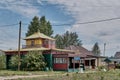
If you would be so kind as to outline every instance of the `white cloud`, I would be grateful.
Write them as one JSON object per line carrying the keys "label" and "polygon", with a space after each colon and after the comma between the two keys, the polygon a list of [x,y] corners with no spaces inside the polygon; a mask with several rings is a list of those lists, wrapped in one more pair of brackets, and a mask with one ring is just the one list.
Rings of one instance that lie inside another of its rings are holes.
{"label": "white cloud", "polygon": [[[22,15],[26,17],[32,17],[36,15],[38,15],[39,11],[36,7],[32,5],[32,2],[25,0],[1,0],[0,3],[0,9],[6,9],[14,12]],[[40,4],[40,1],[39,2]]]}
{"label": "white cloud", "polygon": [[[62,11],[66,14],[70,15],[74,18],[75,22],[69,29],[68,26],[65,28],[64,29],[72,31],[76,31],[79,35],[81,40],[83,41],[83,45],[90,50],[92,50],[91,49],[95,42],[99,42],[100,47],[103,53],[103,44],[105,43],[107,44],[106,49],[106,54],[109,55],[113,55],[116,51],[120,51],[119,48],[120,44],[120,33],[119,35],[120,30],[119,26],[120,24],[120,20],[109,21],[97,23],[85,24],[77,24],[79,23],[91,21],[106,19],[110,18],[119,17],[120,15],[120,8],[119,10],[120,4],[120,0],[48,0],[49,3],[54,4],[58,4],[59,8],[65,11]],[[32,17],[35,15],[39,15],[40,11],[40,9],[36,8],[38,7],[33,5],[35,5],[34,2],[42,5],[42,2],[40,1],[46,1],[44,0],[38,0],[34,1],[30,0],[1,0],[0,3],[0,9],[6,9],[22,15],[26,17]],[[58,23],[60,22],[55,22]],[[10,41],[13,42],[15,41]],[[67,24],[67,21],[66,22]]]}
{"label": "white cloud", "polygon": [[[91,49],[92,47],[91,45],[94,45],[95,42],[99,42],[100,46],[102,49],[103,52],[103,46],[101,46],[105,43],[107,43],[107,49],[109,54],[106,55],[112,55],[117,51],[119,50],[117,46],[120,46],[120,33],[119,35],[120,30],[119,25],[120,27],[120,20],[116,20],[103,22],[98,23],[84,24],[77,24],[78,23],[92,21],[112,18],[117,17],[119,17],[120,16],[119,12],[120,14],[119,6],[120,8],[120,0],[76,0],[78,1],[74,0],[49,0],[50,3],[55,4],[59,4],[64,11],[67,11],[64,13],[70,14],[76,20],[75,23],[75,24],[73,24],[71,28],[67,29],[71,31],[75,31],[80,35],[78,36],[82,37],[83,43],[86,47],[86,48]],[[89,47],[91,46],[91,48]]]}

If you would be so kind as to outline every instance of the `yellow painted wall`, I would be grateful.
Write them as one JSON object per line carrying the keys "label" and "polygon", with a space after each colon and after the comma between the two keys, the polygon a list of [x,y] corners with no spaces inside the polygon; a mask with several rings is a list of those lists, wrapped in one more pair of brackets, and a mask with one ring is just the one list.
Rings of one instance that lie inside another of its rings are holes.
{"label": "yellow painted wall", "polygon": [[36,39],[35,42],[35,44],[42,44],[42,39]]}
{"label": "yellow painted wall", "polygon": [[26,45],[31,45],[31,40],[26,40]]}
{"label": "yellow painted wall", "polygon": [[[34,39],[35,43],[35,45],[38,44],[42,44],[42,39]],[[31,45],[32,40],[26,40],[26,45]]]}

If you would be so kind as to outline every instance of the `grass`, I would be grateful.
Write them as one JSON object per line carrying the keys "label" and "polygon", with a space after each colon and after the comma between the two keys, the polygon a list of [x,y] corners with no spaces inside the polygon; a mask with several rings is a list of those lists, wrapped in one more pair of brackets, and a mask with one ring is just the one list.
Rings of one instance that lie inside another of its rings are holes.
{"label": "grass", "polygon": [[65,72],[56,71],[52,72],[54,71],[19,71],[5,70],[0,70],[0,76],[8,76],[21,75],[50,75],[53,74],[51,75],[57,74],[61,74]]}
{"label": "grass", "polygon": [[[12,74],[16,75],[14,74],[21,75],[25,75],[23,74],[28,75],[30,75],[28,73],[35,74],[39,75],[38,74],[42,75],[46,74],[45,75],[47,74],[48,76],[46,76],[42,77],[44,76],[32,78],[16,79],[17,80],[120,80],[120,70],[111,70],[106,72],[100,71],[99,71],[92,73],[68,73],[65,75],[62,74],[66,72],[58,72],[60,71],[56,72],[52,72],[54,71],[49,72],[48,70],[48,72],[38,71],[29,72],[19,71],[20,72],[15,71],[6,71],[2,70],[4,71],[1,72],[0,71],[0,75],[3,74],[4,74],[4,73],[8,72],[8,74]],[[55,74],[52,76],[50,76],[51,74]],[[5,72],[3,73],[2,73],[3,72]],[[14,73],[11,73],[12,72]]]}
{"label": "grass", "polygon": [[21,71],[17,71],[5,70],[0,70],[0,76],[7,76],[20,75],[28,75],[28,72]]}

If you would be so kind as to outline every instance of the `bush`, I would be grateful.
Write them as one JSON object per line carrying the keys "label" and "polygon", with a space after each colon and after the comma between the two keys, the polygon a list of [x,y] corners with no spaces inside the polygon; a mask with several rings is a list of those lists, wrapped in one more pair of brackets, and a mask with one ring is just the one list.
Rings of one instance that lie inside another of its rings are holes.
{"label": "bush", "polygon": [[19,61],[18,58],[20,57],[17,55],[13,55],[10,60],[9,65],[11,69],[16,70],[17,70],[18,65]]}
{"label": "bush", "polygon": [[6,67],[6,58],[5,54],[0,54],[0,69],[5,69]]}
{"label": "bush", "polygon": [[[21,62],[21,67],[20,65],[21,68],[19,69],[24,70],[31,70],[29,71],[38,70],[44,70],[46,65],[44,58],[44,55],[43,57],[42,52],[38,51],[32,51],[28,52],[25,56],[24,54],[24,57],[22,57]],[[18,62],[19,64],[18,59],[18,55],[15,55],[11,57],[10,61],[10,65],[11,69],[12,69],[16,70],[18,66]]]}
{"label": "bush", "polygon": [[120,64],[117,64],[116,67],[118,69],[120,69]]}
{"label": "bush", "polygon": [[102,69],[106,69],[106,67],[105,66],[99,66],[98,69],[100,72]]}
{"label": "bush", "polygon": [[25,66],[25,70],[44,70],[46,66],[45,60],[43,54],[42,56],[42,52],[38,51],[31,51],[29,52],[25,55],[23,65]]}

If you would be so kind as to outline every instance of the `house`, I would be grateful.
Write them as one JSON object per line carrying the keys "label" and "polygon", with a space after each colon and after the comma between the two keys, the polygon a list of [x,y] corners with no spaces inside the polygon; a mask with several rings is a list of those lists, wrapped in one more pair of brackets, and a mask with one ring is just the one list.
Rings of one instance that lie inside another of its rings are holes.
{"label": "house", "polygon": [[[21,46],[23,47],[20,50],[20,54],[21,56],[28,53],[30,51],[42,51],[43,56],[45,57],[45,61],[47,62],[47,66],[49,69],[58,70],[70,71],[71,70],[78,70],[81,66],[85,68],[95,69],[96,66],[100,66],[100,61],[98,56],[94,56],[91,52],[82,47],[75,46],[71,46],[64,49],[60,49],[56,48],[55,43],[55,39],[52,38],[47,36],[42,33],[38,32],[37,32],[23,39],[26,41],[26,44]],[[6,56],[6,60],[7,68],[8,69],[10,68],[8,64],[9,64],[10,59],[12,55],[17,54],[18,54],[18,50],[9,50],[5,51]]]}
{"label": "house", "polygon": [[113,58],[110,58],[111,61],[117,64],[120,64],[120,52],[116,52]]}
{"label": "house", "polygon": [[[107,57],[101,56],[92,55],[94,54],[90,51],[81,46],[70,46],[65,49],[70,50],[74,50],[77,57],[78,56],[82,59],[80,59],[82,64],[84,64],[84,66],[87,70],[87,68],[90,69],[96,69],[94,68],[100,66],[104,65],[104,59]],[[74,57],[73,56],[75,57],[76,56],[74,55],[70,57]],[[71,54],[70,53],[70,55],[71,55]]]}

